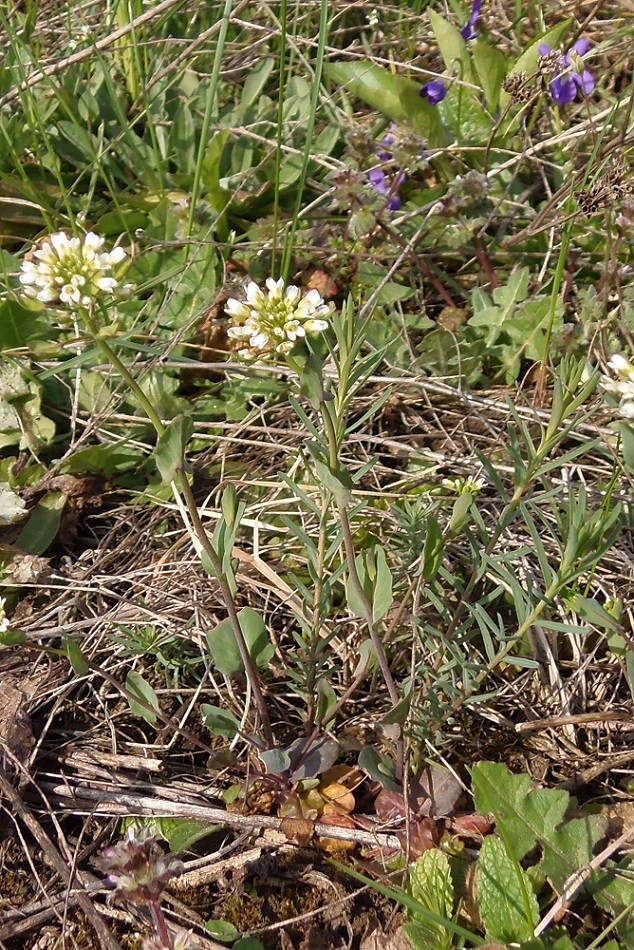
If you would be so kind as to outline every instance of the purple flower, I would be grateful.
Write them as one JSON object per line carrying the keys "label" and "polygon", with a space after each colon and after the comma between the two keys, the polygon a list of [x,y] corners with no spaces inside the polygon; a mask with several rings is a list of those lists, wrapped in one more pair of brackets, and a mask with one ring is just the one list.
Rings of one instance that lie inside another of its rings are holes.
{"label": "purple flower", "polygon": [[473,0],[473,2],[469,19],[467,23],[461,32],[462,37],[466,40],[474,39],[476,35],[475,25],[479,17],[483,0]]}
{"label": "purple flower", "polygon": [[[577,96],[579,89],[585,95],[589,95],[595,87],[595,79],[588,70],[583,68],[582,58],[590,48],[590,42],[585,39],[578,39],[563,57],[563,69],[556,73],[550,84],[550,92],[555,104],[560,105],[573,102]],[[545,57],[554,51],[547,44],[540,44],[539,49],[540,56]]]}
{"label": "purple flower", "polygon": [[386,151],[386,149],[393,145],[395,140],[394,136],[392,133],[396,128],[396,123],[392,123],[387,133],[381,141],[382,150],[379,153],[380,160],[386,162],[391,160],[392,156],[390,152]]}
{"label": "purple flower", "polygon": [[140,904],[157,901],[170,879],[183,873],[184,866],[171,855],[166,856],[157,844],[155,836],[143,829],[137,833],[132,825],[128,830],[127,837],[110,847],[105,848],[101,856],[95,859],[95,865],[105,874],[117,893],[133,903]]}
{"label": "purple flower", "polygon": [[368,174],[368,178],[372,186],[377,193],[384,196],[389,196],[389,200],[386,207],[390,211],[396,211],[401,207],[401,203],[396,192],[405,179],[404,173],[400,173],[395,185],[388,186],[388,182],[385,173],[379,168],[371,170]]}
{"label": "purple flower", "polygon": [[447,89],[444,83],[439,80],[433,80],[424,84],[421,88],[419,94],[422,97],[427,99],[430,105],[434,106],[441,102],[447,94]]}

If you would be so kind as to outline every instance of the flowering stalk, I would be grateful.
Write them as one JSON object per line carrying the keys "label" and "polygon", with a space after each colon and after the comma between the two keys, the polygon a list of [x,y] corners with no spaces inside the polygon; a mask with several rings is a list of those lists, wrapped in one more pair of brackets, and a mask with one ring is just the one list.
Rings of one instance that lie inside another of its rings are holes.
{"label": "flowering stalk", "polygon": [[[108,253],[103,251],[104,240],[93,233],[85,234],[82,239],[60,232],[49,237],[23,261],[20,278],[25,295],[57,310],[61,324],[80,319],[93,340],[136,397],[160,438],[167,430],[154,407],[136,380],[99,330],[94,311],[106,314],[103,298],[129,294],[132,285],[121,286],[115,274],[115,269],[127,256],[121,247]],[[231,589],[222,567],[222,560],[213,547],[199,513],[191,487],[181,463],[170,486],[177,500],[182,495],[190,518],[195,537],[208,558],[218,582],[238,649],[260,718],[267,748],[273,747],[274,741],[269,716],[256,669],[251,658],[240,624]]]}
{"label": "flowering stalk", "polygon": [[[243,634],[231,589],[223,571],[221,559],[215,550],[203,523],[189,481],[181,465],[176,471],[172,489],[177,498],[179,492],[183,496],[196,538],[210,561],[224,601],[238,649],[250,685],[261,722],[267,747],[273,747],[274,741],[266,704],[260,685],[259,677]],[[148,398],[132,375],[107,342],[98,335],[97,329],[90,315],[86,312],[83,317],[93,339],[102,350],[106,357],[119,373],[141,404],[159,437],[166,432],[166,428]]]}
{"label": "flowering stalk", "polygon": [[[304,299],[293,285],[284,290],[284,281],[266,280],[268,295],[251,282],[248,286],[246,303],[231,298],[226,305],[227,315],[240,322],[227,330],[230,338],[248,341],[249,349],[241,351],[241,355],[252,358],[284,356],[287,363],[298,374],[300,389],[321,416],[325,435],[324,443],[327,453],[327,466],[335,481],[340,483],[341,491],[333,491],[342,528],[346,561],[350,582],[362,606],[364,619],[392,702],[395,706],[401,698],[391,673],[381,638],[373,617],[372,606],[360,580],[356,565],[356,555],[348,511],[349,503],[344,482],[348,480],[340,462],[340,449],[344,434],[347,409],[351,395],[349,381],[355,356],[359,353],[363,331],[355,328],[352,304],[346,304],[341,321],[342,328],[339,333],[339,390],[333,400],[323,375],[323,362],[313,350],[306,351],[306,338],[328,329],[326,318],[334,308],[324,302],[316,291],[311,291]],[[400,775],[402,765],[402,743],[400,740],[397,767]]]}
{"label": "flowering stalk", "polygon": [[153,950],[175,950],[192,946],[187,933],[181,930],[173,940],[168,929],[160,902],[160,896],[171,879],[183,873],[184,864],[171,855],[165,855],[157,843],[156,837],[144,829],[138,832],[131,825],[125,838],[105,849],[95,862],[98,869],[104,873],[113,890],[112,895],[131,904],[149,907],[156,932],[155,937],[144,940],[143,947]]}
{"label": "flowering stalk", "polygon": [[[356,568],[356,555],[350,522],[348,515],[348,505],[337,498],[337,505],[342,527],[348,572],[352,586],[363,607],[364,617],[390,697],[395,706],[400,700],[400,695],[391,673],[381,638],[374,622],[372,606],[364,590]],[[323,401],[320,406],[321,413],[329,448],[329,467],[335,477],[340,469],[338,454],[339,450],[339,442],[329,408]]]}

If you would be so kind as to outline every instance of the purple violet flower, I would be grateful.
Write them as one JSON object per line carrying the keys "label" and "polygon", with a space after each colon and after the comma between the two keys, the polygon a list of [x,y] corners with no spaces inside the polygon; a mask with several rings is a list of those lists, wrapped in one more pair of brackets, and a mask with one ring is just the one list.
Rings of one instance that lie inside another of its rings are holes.
{"label": "purple violet flower", "polygon": [[[582,58],[588,51],[591,45],[587,39],[578,39],[563,57],[563,69],[556,73],[550,84],[550,91],[553,101],[558,105],[574,102],[580,89],[584,95],[588,95],[595,89],[595,81],[593,76],[588,70],[583,68]],[[540,44],[539,49],[540,56],[544,57],[554,51],[547,44]]]}
{"label": "purple violet flower", "polygon": [[443,100],[447,94],[447,89],[444,83],[439,80],[433,80],[424,84],[421,88],[419,94],[422,97],[427,99],[430,105],[435,106]]}
{"label": "purple violet flower", "polygon": [[482,0],[473,0],[473,2],[469,19],[467,23],[461,31],[462,39],[469,40],[476,38],[476,34],[475,26],[480,14],[482,4]]}
{"label": "purple violet flower", "polygon": [[387,179],[385,173],[379,168],[371,170],[368,174],[368,178],[372,186],[377,193],[384,196],[389,196],[389,200],[386,207],[390,211],[397,211],[401,206],[401,202],[396,192],[405,179],[404,173],[400,173],[397,180],[396,185],[388,187]]}

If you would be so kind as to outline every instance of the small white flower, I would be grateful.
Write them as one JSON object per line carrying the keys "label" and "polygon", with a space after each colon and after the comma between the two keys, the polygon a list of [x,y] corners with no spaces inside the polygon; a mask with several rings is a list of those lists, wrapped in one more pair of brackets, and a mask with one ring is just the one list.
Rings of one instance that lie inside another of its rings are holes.
{"label": "small white flower", "polygon": [[122,287],[112,271],[126,260],[127,255],[123,247],[116,247],[110,252],[102,250],[106,240],[93,232],[88,232],[80,238],[70,237],[65,232],[58,232],[47,237],[22,263],[20,278],[24,294],[45,304],[51,304],[74,310],[81,306],[88,308],[100,295],[127,295],[132,287],[128,284]]}
{"label": "small white flower", "polygon": [[231,298],[227,301],[225,312],[236,321],[236,325],[229,327],[227,333],[230,338],[241,341],[248,341],[248,348],[239,352],[243,356],[261,356],[271,352],[281,354],[290,352],[297,341],[307,335],[325,331],[329,325],[328,319],[335,305],[326,303],[315,288],[302,298],[300,289],[294,285],[285,286],[283,279],[267,278],[265,292],[254,282],[250,282],[246,289],[246,302]]}
{"label": "small white flower", "polygon": [[367,20],[368,24],[371,28],[375,28],[379,22],[379,16],[377,8],[373,8],[367,16]]}
{"label": "small white flower", "polygon": [[446,478],[442,480],[442,486],[457,494],[478,494],[485,485],[486,481],[483,477],[471,478]]}
{"label": "small white flower", "polygon": [[622,417],[634,419],[634,367],[623,355],[615,354],[608,362],[609,367],[615,375],[616,379],[604,374],[600,379],[600,385],[609,393],[620,400],[618,410]]}

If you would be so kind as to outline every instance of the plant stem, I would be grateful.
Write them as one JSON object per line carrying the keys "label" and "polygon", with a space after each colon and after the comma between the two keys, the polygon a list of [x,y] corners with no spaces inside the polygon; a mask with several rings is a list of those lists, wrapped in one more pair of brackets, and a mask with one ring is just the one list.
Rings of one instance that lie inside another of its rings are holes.
{"label": "plant stem", "polygon": [[[181,494],[183,498],[192,523],[193,532],[201,548],[208,557],[219,586],[246,675],[250,683],[254,699],[261,722],[267,748],[271,748],[275,745],[265,700],[261,689],[259,677],[251,656],[241,628],[235,604],[228,581],[223,572],[221,559],[215,550],[204,526],[189,482],[181,464],[176,474],[176,480],[170,484],[175,495]],[[92,338],[137,398],[160,438],[167,431],[165,426],[148,398],[136,380],[106,340],[99,337],[98,329],[91,315],[86,312],[83,315]]]}
{"label": "plant stem", "polygon": [[[337,500],[337,505],[342,526],[347,565],[350,582],[362,606],[369,633],[392,703],[396,705],[399,701],[400,695],[391,673],[381,638],[374,622],[372,606],[362,586],[356,567],[354,542],[346,505]],[[338,451],[338,440],[334,424],[327,405],[322,401],[320,408],[329,447],[329,464],[331,470],[336,477],[339,466]]]}
{"label": "plant stem", "polygon": [[339,504],[338,510],[341,519],[349,578],[357,596],[361,603],[370,636],[392,703],[396,705],[399,701],[400,695],[391,673],[381,638],[379,634],[373,619],[372,606],[361,584],[356,567],[354,546],[347,508]]}
{"label": "plant stem", "polygon": [[152,900],[149,904],[157,934],[163,946],[168,950],[172,949],[172,943],[162,910],[158,901]]}

